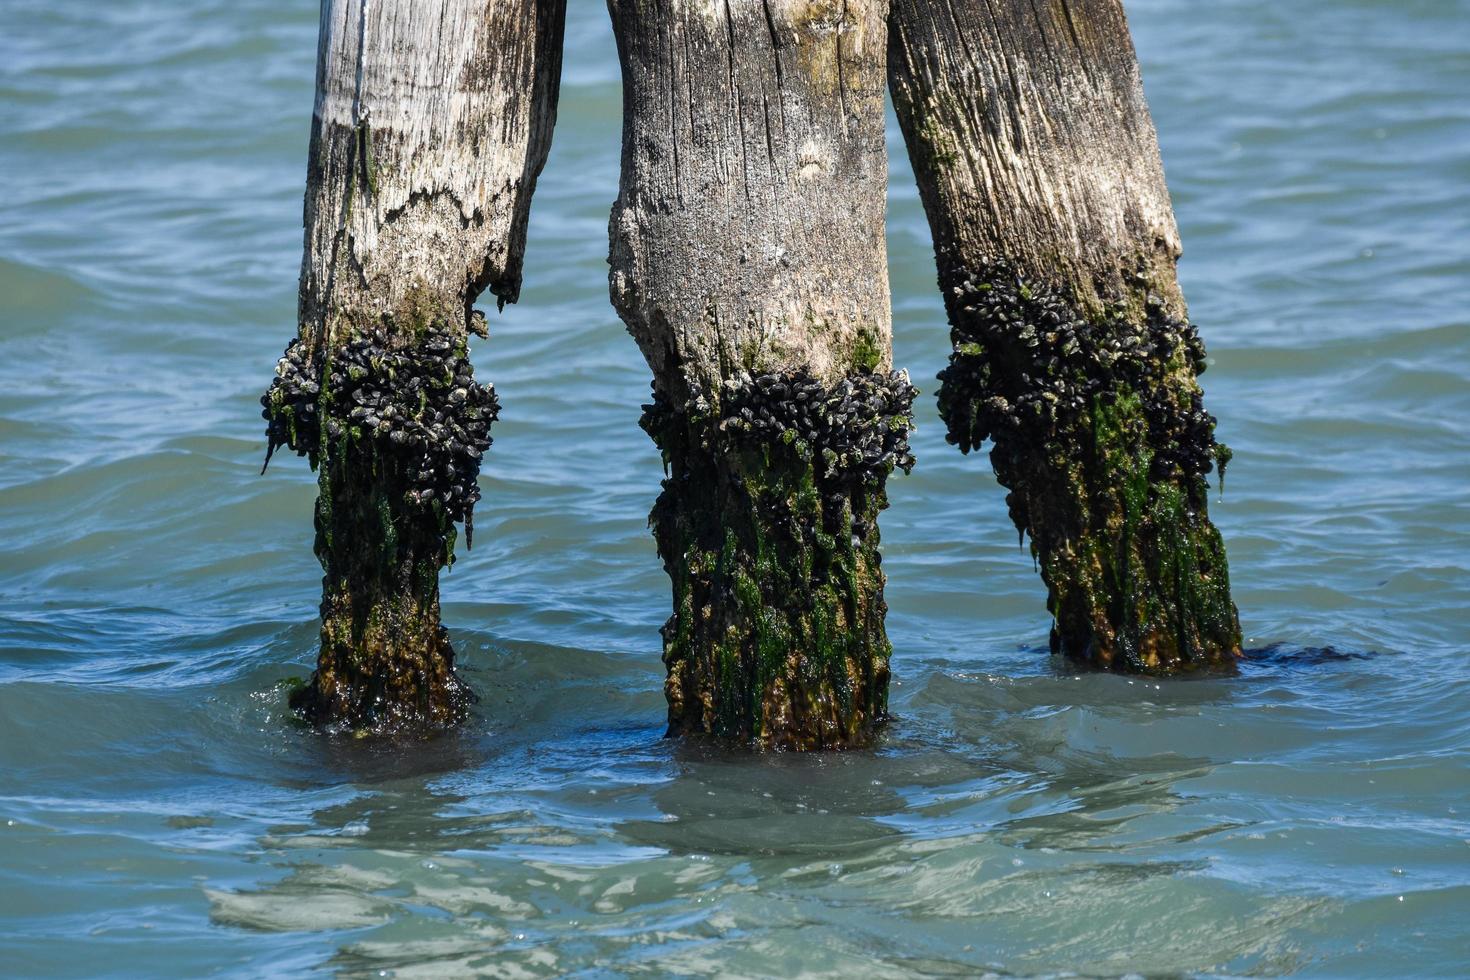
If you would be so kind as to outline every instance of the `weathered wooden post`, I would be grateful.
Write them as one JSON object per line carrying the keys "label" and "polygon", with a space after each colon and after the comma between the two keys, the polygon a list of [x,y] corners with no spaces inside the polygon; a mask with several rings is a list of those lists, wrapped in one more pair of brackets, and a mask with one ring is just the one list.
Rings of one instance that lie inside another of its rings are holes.
{"label": "weathered wooden post", "polygon": [[622,187],[611,218],[611,298],[654,371],[654,400],[642,423],[664,454],[667,478],[651,518],[661,558],[673,584],[674,610],[663,631],[671,734],[702,732],[771,747],[810,749],[864,745],[885,716],[889,656],[877,525],[889,472],[912,465],[907,443],[913,392],[904,374],[891,372],[891,327],[884,233],[885,174],[884,105],[886,0],[608,0],[624,73]]}
{"label": "weathered wooden post", "polygon": [[893,96],[930,224],[955,347],[938,396],[951,441],[967,452],[992,439],[991,459],[1019,531],[1030,535],[1055,618],[1052,649],[1114,669],[1161,672],[1233,662],[1241,646],[1222,539],[1206,515],[1206,473],[1229,460],[1195,382],[1206,361],[1175,275],[1179,240],[1127,23],[1119,0],[893,0],[889,69]]}
{"label": "weathered wooden post", "polygon": [[305,208],[305,246],[300,285],[299,328],[264,398],[270,452],[282,444],[307,457],[319,473],[315,550],[324,567],[321,646],[316,672],[291,703],[316,724],[375,730],[441,726],[458,720],[472,696],[454,674],[452,649],[440,621],[438,574],[452,559],[458,521],[471,533],[479,465],[498,406],[492,387],[475,383],[466,350],[467,330],[485,330],[471,304],[486,287],[503,303],[516,300],[531,195],[549,147],[559,78],[564,0],[323,0]]}

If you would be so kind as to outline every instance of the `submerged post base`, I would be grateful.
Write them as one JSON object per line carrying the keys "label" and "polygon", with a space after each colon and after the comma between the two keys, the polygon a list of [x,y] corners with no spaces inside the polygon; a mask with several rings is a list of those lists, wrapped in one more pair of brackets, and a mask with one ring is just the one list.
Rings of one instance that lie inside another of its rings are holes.
{"label": "submerged post base", "polygon": [[954,351],[941,376],[940,407],[951,441],[967,452],[992,439],[991,459],[1018,531],[1028,536],[1049,592],[1053,651],[1109,669],[1153,673],[1232,665],[1240,654],[1241,638],[1222,539],[1208,517],[1206,474],[1229,460],[1230,451],[1214,439],[1215,419],[1204,410],[1196,376],[1206,366],[1196,327],[1167,317],[1158,301],[1087,316],[1066,292],[1027,279],[999,261],[950,278],[962,283],[949,297]]}
{"label": "submerged post base", "polygon": [[309,684],[293,693],[289,705],[315,726],[385,733],[446,728],[460,722],[477,698],[453,671],[454,657],[447,630],[439,624],[437,595],[428,609],[409,601],[360,601],[344,590],[328,596],[323,603],[322,649]]}
{"label": "submerged post base", "polygon": [[660,556],[673,583],[674,613],[663,628],[670,735],[704,733],[764,747],[809,750],[869,745],[886,712],[891,647],[887,639],[877,516],[887,505],[884,482],[894,467],[908,472],[913,462],[907,442],[914,391],[903,374],[858,374],[829,387],[807,375],[747,375],[676,405],[658,391],[642,422],[662,451],[668,476],[651,518]]}

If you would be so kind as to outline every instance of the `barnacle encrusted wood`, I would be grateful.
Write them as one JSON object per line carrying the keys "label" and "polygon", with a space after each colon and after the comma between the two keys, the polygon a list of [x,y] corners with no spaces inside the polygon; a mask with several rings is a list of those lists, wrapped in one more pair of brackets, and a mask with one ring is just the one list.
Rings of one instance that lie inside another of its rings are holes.
{"label": "barnacle encrusted wood", "polygon": [[516,300],[531,194],[549,148],[559,77],[565,0],[327,0],[322,6],[316,97],[308,166],[298,337],[288,348],[263,403],[268,423],[268,455],[282,444],[307,457],[319,474],[315,550],[324,567],[321,648],[311,683],[293,696],[292,705],[318,725],[380,731],[443,726],[459,720],[473,696],[454,673],[453,653],[440,619],[438,574],[453,558],[456,522],[463,521],[470,540],[479,466],[499,407],[493,389],[476,383],[467,356],[467,333],[485,333],[482,316],[470,305],[487,288],[503,303]]}
{"label": "barnacle encrusted wood", "polygon": [[885,716],[889,666],[877,517],[887,503],[884,489],[888,473],[914,465],[908,444],[914,390],[903,373],[856,374],[829,387],[806,373],[740,375],[723,383],[716,399],[674,405],[658,389],[641,422],[664,453],[668,475],[651,519],[663,563],[673,583],[674,613],[663,629],[671,731],[702,732],[794,749],[861,745]]}
{"label": "barnacle encrusted wood", "polygon": [[654,398],[643,423],[663,452],[668,476],[650,521],[674,589],[674,613],[663,630],[671,734],[708,733],[766,746],[811,749],[866,745],[886,713],[889,656],[876,521],[889,471],[911,465],[906,439],[912,391],[903,375],[891,374],[891,331],[884,231],[886,168],[883,111],[886,3],[875,0],[774,0],[713,4],[688,0],[610,0],[624,78],[623,177],[611,221],[611,299],[654,370]]}
{"label": "barnacle encrusted wood", "polygon": [[1053,649],[1106,667],[1159,673],[1234,662],[1241,649],[1222,538],[1207,517],[1207,473],[1229,460],[1229,450],[1218,444],[1195,377],[1205,368],[1204,352],[1177,283],[1178,236],[1126,20],[1119,0],[1071,0],[1038,4],[1023,0],[893,0],[889,68],[892,93],[931,228],[954,344],[938,397],[950,440],[967,452],[991,440],[991,458],[1018,530],[1029,537],[1049,593]]}
{"label": "barnacle encrusted wood", "polygon": [[451,723],[474,698],[453,671],[453,651],[438,619],[438,569],[454,561],[455,523],[463,521],[470,540],[480,459],[491,443],[489,430],[499,411],[493,387],[476,384],[462,341],[433,330],[414,348],[393,349],[384,331],[358,335],[340,349],[306,358],[300,341],[294,339],[279,363],[277,377],[262,399],[268,430],[267,458],[281,444],[306,457],[335,492],[318,496],[315,550],[325,569],[322,648],[314,683],[299,690],[291,703],[311,721],[380,730]]}
{"label": "barnacle encrusted wood", "polygon": [[[406,486],[404,503],[442,508],[450,534],[455,523],[464,522],[468,547],[472,544],[473,506],[482,496],[476,479],[482,457],[491,444],[490,426],[498,417],[499,406],[493,385],[476,383],[463,341],[446,334],[427,335],[413,348],[393,349],[385,332],[377,330],[358,335],[334,353],[329,366],[321,349],[309,359],[299,338],[292,340],[278,364],[277,377],[261,400],[267,425],[267,465],[276,448],[284,445],[318,466],[324,444],[361,451],[370,469],[392,467],[395,482]],[[325,399],[324,427],[317,413]],[[453,562],[452,549],[446,549],[446,561]],[[323,399],[323,374],[328,378]]]}

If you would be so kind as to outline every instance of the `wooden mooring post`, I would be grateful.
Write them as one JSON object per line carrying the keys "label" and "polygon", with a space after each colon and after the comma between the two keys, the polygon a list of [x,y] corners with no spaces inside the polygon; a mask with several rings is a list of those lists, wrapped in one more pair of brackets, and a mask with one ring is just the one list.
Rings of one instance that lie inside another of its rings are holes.
{"label": "wooden mooring post", "polygon": [[321,643],[316,672],[291,703],[316,725],[374,731],[443,727],[460,719],[473,696],[455,674],[452,649],[440,618],[438,575],[453,558],[459,522],[469,544],[480,464],[499,407],[492,386],[476,383],[467,355],[467,332],[484,332],[484,319],[471,305],[486,288],[503,304],[517,299],[530,198],[550,145],[559,79],[565,0],[325,0],[322,5],[315,103],[309,153],[297,337],[287,349],[263,402],[270,452],[283,445],[308,458],[319,474],[315,549],[324,569]]}
{"label": "wooden mooring post", "polygon": [[1207,514],[1207,473],[1229,461],[1195,380],[1207,363],[1197,330],[1190,324],[1175,270],[1181,247],[1129,31],[1120,0],[892,0],[889,70],[892,94],[932,231],[939,273],[952,331],[953,354],[941,378],[939,404],[951,441],[967,452],[987,442],[1016,527],[1030,542],[1048,590],[1053,649],[1109,669],[1162,673],[1234,663],[1242,645],[1223,543]]}
{"label": "wooden mooring post", "polygon": [[730,0],[609,0],[625,80],[622,182],[611,220],[611,298],[653,370],[654,396],[642,423],[663,453],[667,476],[650,521],[673,588],[673,613],[663,630],[670,734],[703,733],[766,747],[817,749],[866,745],[886,716],[889,656],[877,522],[889,473],[912,465],[907,443],[913,392],[905,374],[892,372],[890,302],[886,264],[884,102],[887,3],[882,0]]}

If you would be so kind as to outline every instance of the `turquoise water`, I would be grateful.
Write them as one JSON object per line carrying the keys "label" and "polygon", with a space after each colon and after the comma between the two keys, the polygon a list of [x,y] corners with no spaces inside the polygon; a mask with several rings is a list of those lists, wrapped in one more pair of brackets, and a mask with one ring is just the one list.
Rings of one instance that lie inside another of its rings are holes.
{"label": "turquoise water", "polygon": [[445,615],[482,704],[459,735],[399,749],[314,737],[289,724],[279,683],[311,665],[320,572],[310,551],[313,479],[295,458],[257,477],[265,444],[255,402],[292,327],[316,26],[314,6],[282,0],[5,0],[0,9],[0,974],[437,976],[1153,974],[1455,975],[1470,972],[1470,311],[1470,3],[1378,0],[1136,0],[1129,5],[1186,247],[1181,276],[1215,362],[1203,381],[1236,458],[1215,515],[1227,538],[1250,657],[1238,678],[1158,683],[1074,672],[1047,656],[1044,596],[985,461],[946,448],[931,396],[948,347],[926,230],[899,143],[893,142],[890,246],[899,360],[923,386],[914,475],[894,481],[884,528],[897,719],[876,752],[818,757],[729,755],[663,741],[658,634],[669,592],[644,523],[661,468],[637,421],[648,373],[606,301],[606,217],[615,192],[620,100],[606,13],[591,0],[573,2],[559,129],[533,213],[525,290],[474,353],[505,405],[485,471],[475,546],[445,578]]}

